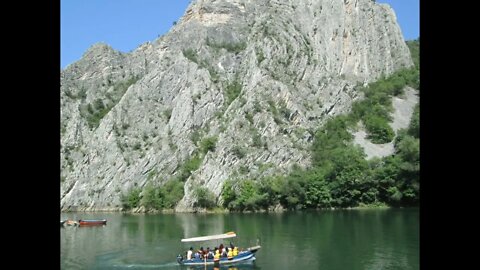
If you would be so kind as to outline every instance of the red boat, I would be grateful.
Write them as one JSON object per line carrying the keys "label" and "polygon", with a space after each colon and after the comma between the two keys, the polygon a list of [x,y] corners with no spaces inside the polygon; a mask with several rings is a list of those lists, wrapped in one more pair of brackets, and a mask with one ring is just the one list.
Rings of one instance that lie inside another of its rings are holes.
{"label": "red boat", "polygon": [[105,219],[101,220],[79,220],[79,225],[82,226],[91,226],[106,225],[107,220]]}

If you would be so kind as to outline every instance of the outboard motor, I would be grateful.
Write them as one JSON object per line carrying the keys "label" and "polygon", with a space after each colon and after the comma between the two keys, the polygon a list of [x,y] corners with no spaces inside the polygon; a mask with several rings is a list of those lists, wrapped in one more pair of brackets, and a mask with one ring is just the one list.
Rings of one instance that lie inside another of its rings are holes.
{"label": "outboard motor", "polygon": [[181,254],[180,253],[177,257],[177,262],[180,263],[183,261],[183,258]]}

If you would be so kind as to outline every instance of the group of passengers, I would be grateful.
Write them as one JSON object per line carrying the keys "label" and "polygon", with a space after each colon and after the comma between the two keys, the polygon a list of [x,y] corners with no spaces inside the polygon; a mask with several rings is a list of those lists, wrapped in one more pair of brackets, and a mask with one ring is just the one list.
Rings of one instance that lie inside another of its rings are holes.
{"label": "group of passengers", "polygon": [[193,248],[194,247],[190,247],[190,248],[187,252],[187,260],[188,260],[192,259],[192,255],[194,259],[212,259],[215,261],[219,261],[221,257],[225,257],[229,260],[233,259],[233,257],[237,256],[239,252],[237,247],[230,243],[230,247],[225,247],[222,242],[219,247],[215,247],[213,251],[208,246],[206,250],[202,247],[194,253]]}

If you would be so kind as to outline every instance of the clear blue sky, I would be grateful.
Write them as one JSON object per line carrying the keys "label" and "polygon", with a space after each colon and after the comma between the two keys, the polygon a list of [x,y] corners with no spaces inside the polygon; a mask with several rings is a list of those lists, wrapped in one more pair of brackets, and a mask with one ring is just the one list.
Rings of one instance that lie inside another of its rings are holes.
{"label": "clear blue sky", "polygon": [[[79,60],[85,51],[92,45],[98,42],[105,42],[117,50],[124,52],[129,52],[147,41],[151,41],[164,34],[171,28],[174,21],[178,21],[185,11],[191,0],[61,0],[61,38],[61,68],[65,68],[69,64]],[[419,35],[419,0],[377,0],[377,2],[390,4],[394,9],[406,40],[416,39]]]}
{"label": "clear blue sky", "polygon": [[419,37],[420,23],[419,7],[420,5],[419,0],[377,0],[378,3],[386,3],[390,5],[394,10],[396,14],[398,22],[403,33],[405,40],[411,40],[415,39]]}

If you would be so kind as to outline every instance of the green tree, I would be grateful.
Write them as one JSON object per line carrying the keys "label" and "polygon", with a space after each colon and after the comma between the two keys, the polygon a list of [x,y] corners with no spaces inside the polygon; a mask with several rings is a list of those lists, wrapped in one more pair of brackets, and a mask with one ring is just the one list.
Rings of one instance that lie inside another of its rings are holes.
{"label": "green tree", "polygon": [[261,208],[267,209],[269,206],[273,206],[279,204],[282,197],[282,190],[284,190],[284,186],[287,184],[283,176],[271,176],[269,177],[261,178],[258,184],[259,188],[259,193],[262,194],[262,198],[263,200],[259,202]]}
{"label": "green tree", "polygon": [[205,154],[209,151],[214,152],[218,138],[215,136],[213,137],[208,137],[203,139],[200,144],[200,151],[204,154]]}
{"label": "green tree", "polygon": [[365,126],[369,134],[367,138],[371,140],[373,143],[380,144],[391,142],[393,139],[395,134],[393,130],[386,119],[375,115],[373,115],[365,119]]}
{"label": "green tree", "polygon": [[260,194],[258,186],[253,180],[248,179],[240,182],[239,185],[239,191],[237,195],[236,194],[236,199],[232,203],[233,209],[240,210],[256,210],[260,209],[262,204],[265,200],[265,194]]}
{"label": "green tree", "polygon": [[125,194],[122,193],[120,198],[122,205],[122,207],[128,210],[129,209],[137,207],[140,205],[140,201],[142,197],[140,196],[141,190],[142,189],[136,188],[132,188]]}
{"label": "green tree", "polygon": [[330,189],[326,180],[326,173],[323,168],[316,168],[309,170],[305,173],[306,184],[305,193],[305,204],[306,208],[326,208],[332,206],[332,198]]}
{"label": "green tree", "polygon": [[190,159],[186,160],[184,164],[180,167],[180,173],[178,177],[179,180],[183,182],[187,180],[190,176],[192,172],[197,170],[201,164],[203,160],[204,159],[198,155],[200,154],[194,153],[192,157]]}
{"label": "green tree", "polygon": [[212,191],[211,191],[204,187],[195,187],[193,191],[193,195],[196,199],[196,201],[193,206],[206,208],[208,209],[212,208],[216,205],[215,200],[215,196]]}
{"label": "green tree", "polygon": [[162,189],[154,186],[150,183],[145,187],[143,194],[144,192],[144,195],[142,199],[141,204],[147,208],[152,209],[158,209],[156,210],[162,209],[164,205]]}
{"label": "green tree", "polygon": [[282,194],[281,199],[282,206],[292,209],[301,209],[305,208],[304,201],[305,203],[306,189],[307,183],[303,173],[305,172],[300,169],[294,169],[286,178],[286,185],[283,186],[281,193]]}
{"label": "green tree", "polygon": [[233,209],[233,203],[236,199],[236,194],[234,190],[233,181],[234,180],[228,180],[226,181],[225,181],[223,186],[221,195],[223,200],[223,207],[225,207],[229,209]]}
{"label": "green tree", "polygon": [[343,116],[339,116],[335,118],[328,120],[325,124],[320,130],[316,132],[312,148],[313,166],[321,166],[329,162],[329,160],[332,155],[332,151],[340,147],[346,146],[350,142],[353,140],[353,135],[347,131],[348,124],[349,125],[347,117]]}
{"label": "green tree", "polygon": [[419,120],[420,108],[418,104],[417,104],[414,110],[408,129],[408,134],[416,138],[419,138],[420,136],[420,118]]}
{"label": "green tree", "polygon": [[170,209],[174,208],[179,201],[183,198],[184,194],[184,186],[183,182],[175,180],[171,180],[167,182],[166,182],[164,186],[162,188],[162,195],[164,199],[163,207],[166,208]]}
{"label": "green tree", "polygon": [[401,203],[405,205],[417,205],[419,200],[420,176],[419,139],[406,135],[401,140],[396,147],[396,153],[401,160],[399,167],[399,173],[397,182],[398,190],[403,194]]}

